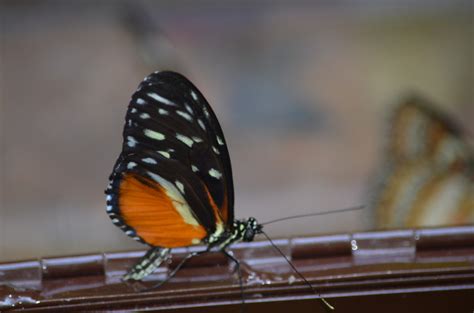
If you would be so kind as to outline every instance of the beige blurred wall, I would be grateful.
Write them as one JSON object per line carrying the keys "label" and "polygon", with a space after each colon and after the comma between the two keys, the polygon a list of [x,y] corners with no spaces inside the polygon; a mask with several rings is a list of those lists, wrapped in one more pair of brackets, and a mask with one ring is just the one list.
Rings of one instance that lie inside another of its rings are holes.
{"label": "beige blurred wall", "polygon": [[[131,94],[144,76],[157,69],[176,69],[183,72],[203,91],[219,117],[228,141],[234,170],[237,217],[255,216],[261,221],[283,216],[333,209],[364,203],[368,192],[366,187],[382,143],[386,112],[401,94],[410,90],[419,91],[445,107],[473,133],[473,22],[469,2],[406,1],[367,2],[356,6],[347,4],[260,3],[164,2],[120,2],[2,1],[1,6],[1,64],[0,98],[1,110],[0,261],[54,255],[143,248],[114,227],[106,215],[103,191],[121,145],[121,134],[126,106]],[[369,224],[367,211],[291,221],[269,226],[268,232],[272,237],[364,230]]]}

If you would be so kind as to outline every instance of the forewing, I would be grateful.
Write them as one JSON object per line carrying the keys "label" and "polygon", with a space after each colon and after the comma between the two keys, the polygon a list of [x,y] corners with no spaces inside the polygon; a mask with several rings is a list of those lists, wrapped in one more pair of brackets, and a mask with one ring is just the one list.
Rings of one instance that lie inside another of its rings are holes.
{"label": "forewing", "polygon": [[[215,115],[207,102],[197,88],[182,75],[172,72],[156,72],[145,78],[133,95],[127,111],[123,137],[123,147],[110,178],[111,183],[107,191],[108,197],[108,209],[113,221],[131,235],[153,245],[164,241],[163,237],[184,234],[172,222],[177,216],[186,224],[195,227],[187,230],[186,240],[174,243],[181,246],[187,240],[196,243],[202,239],[200,227],[205,230],[205,236],[214,233],[219,223],[231,223],[233,216],[233,186],[230,160],[222,131]],[[147,234],[146,239],[138,233]],[[177,215],[173,212],[171,208],[176,208]],[[172,246],[168,243],[162,246]],[[137,232],[138,227],[142,232]]]}

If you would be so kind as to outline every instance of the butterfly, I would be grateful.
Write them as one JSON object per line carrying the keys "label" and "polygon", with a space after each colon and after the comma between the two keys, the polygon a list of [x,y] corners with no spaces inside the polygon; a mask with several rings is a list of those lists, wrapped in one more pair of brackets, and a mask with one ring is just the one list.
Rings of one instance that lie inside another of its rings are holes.
{"label": "butterfly", "polygon": [[474,153],[463,132],[453,119],[427,101],[417,97],[411,97],[397,106],[392,115],[383,168],[379,174],[379,186],[371,205],[375,217],[376,227],[381,228],[410,227],[465,224],[474,222]]}
{"label": "butterfly", "polygon": [[[115,164],[106,189],[106,210],[113,223],[134,239],[151,247],[124,277],[125,281],[141,280],[157,269],[171,254],[172,248],[204,245],[206,249],[188,254],[157,287],[170,280],[186,262],[193,257],[212,251],[222,252],[235,264],[239,277],[242,300],[244,302],[240,264],[227,249],[231,244],[241,241],[251,242],[257,234],[263,234],[300,277],[318,297],[326,309],[334,309],[313,287],[263,231],[263,226],[253,217],[241,220],[234,219],[234,192],[230,157],[222,130],[215,114],[201,92],[183,75],[169,71],[156,72],[146,77],[132,96],[125,118],[122,150]],[[329,211],[273,220],[268,223],[304,216],[325,215]],[[337,210],[341,212],[359,209],[359,207]]]}
{"label": "butterfly", "polygon": [[215,114],[202,94],[190,81],[180,74],[168,71],[153,73],[144,79],[132,97],[126,114],[122,150],[116,162],[106,190],[107,213],[114,224],[124,231],[130,237],[151,247],[144,257],[124,276],[124,280],[141,280],[155,270],[165,260],[169,258],[172,248],[196,245],[205,245],[208,251],[214,249],[225,252],[228,257],[234,258],[224,250],[232,243],[240,241],[252,241],[255,235],[261,232],[262,226],[253,218],[242,220],[234,220],[234,195],[231,164],[225,138]]}

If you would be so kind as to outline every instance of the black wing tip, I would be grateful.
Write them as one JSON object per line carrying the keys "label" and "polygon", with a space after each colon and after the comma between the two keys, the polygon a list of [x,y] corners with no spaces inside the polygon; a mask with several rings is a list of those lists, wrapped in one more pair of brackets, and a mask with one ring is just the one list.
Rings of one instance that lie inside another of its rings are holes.
{"label": "black wing tip", "polygon": [[157,70],[148,75],[145,79],[145,81],[149,80],[150,79],[170,79],[177,80],[175,79],[184,80],[190,83],[190,80],[184,75],[178,72],[171,70],[166,70],[160,71],[162,70]]}

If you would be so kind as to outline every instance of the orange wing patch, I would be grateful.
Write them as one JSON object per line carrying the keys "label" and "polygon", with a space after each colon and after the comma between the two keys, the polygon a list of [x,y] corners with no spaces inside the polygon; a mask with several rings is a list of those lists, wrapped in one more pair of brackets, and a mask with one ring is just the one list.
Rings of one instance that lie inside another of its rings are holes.
{"label": "orange wing patch", "polygon": [[119,191],[119,203],[120,213],[126,224],[134,228],[136,232],[146,243],[156,246],[169,248],[187,246],[197,243],[207,235],[206,229],[199,225],[194,225],[187,223],[177,210],[172,201],[162,186],[150,180],[148,182],[150,186],[141,182],[132,174],[126,174],[121,181]]}

